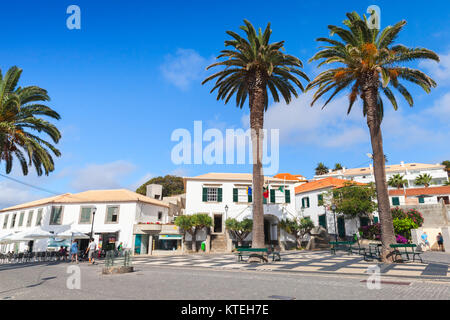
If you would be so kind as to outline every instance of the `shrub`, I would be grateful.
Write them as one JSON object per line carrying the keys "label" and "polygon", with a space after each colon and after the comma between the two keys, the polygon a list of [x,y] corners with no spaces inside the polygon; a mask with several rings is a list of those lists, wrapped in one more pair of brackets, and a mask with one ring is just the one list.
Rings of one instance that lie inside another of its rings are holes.
{"label": "shrub", "polygon": [[360,227],[359,230],[362,234],[362,237],[366,239],[373,240],[377,240],[381,239],[381,225],[380,223],[376,223],[376,224]]}
{"label": "shrub", "polygon": [[401,235],[397,235],[396,238],[397,243],[404,244],[408,243],[408,239],[407,239]]}
{"label": "shrub", "polygon": [[393,219],[394,230],[396,234],[399,234],[407,238],[407,239],[411,239],[411,234],[410,230],[413,229],[417,229],[418,225],[411,218],[407,217],[408,218],[402,219],[397,218]]}

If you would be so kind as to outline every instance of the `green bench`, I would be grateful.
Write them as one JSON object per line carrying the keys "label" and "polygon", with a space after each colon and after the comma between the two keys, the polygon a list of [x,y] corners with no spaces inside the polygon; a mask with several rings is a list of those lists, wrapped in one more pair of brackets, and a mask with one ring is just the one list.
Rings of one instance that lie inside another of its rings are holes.
{"label": "green bench", "polygon": [[382,244],[378,243],[369,243],[368,247],[368,251],[365,251],[364,254],[364,260],[368,261],[367,257],[369,257],[371,259],[376,259],[380,260],[381,258],[381,254],[380,249],[382,246]]}
{"label": "green bench", "polygon": [[268,248],[237,248],[237,250],[236,254],[238,262],[243,261],[244,261],[243,258],[244,256],[248,256],[249,258],[256,257],[260,259],[260,260],[264,262],[268,262],[268,260],[265,255],[269,254],[268,253]]}
{"label": "green bench", "polygon": [[339,250],[345,251],[349,253],[351,256],[352,252],[352,245],[355,243],[352,241],[332,241],[328,243],[331,245],[331,252],[332,254],[336,254],[336,251]]}
{"label": "green bench", "polygon": [[[399,255],[401,259],[402,255],[406,255],[407,260],[410,260],[409,255],[413,255],[413,261],[415,261],[415,257],[418,256],[422,264],[423,262],[421,257],[420,255],[424,252],[414,250],[418,246],[415,244],[391,244],[390,247],[394,249],[395,255],[395,260]],[[398,250],[404,247],[404,251]],[[410,250],[407,249],[410,248]]]}

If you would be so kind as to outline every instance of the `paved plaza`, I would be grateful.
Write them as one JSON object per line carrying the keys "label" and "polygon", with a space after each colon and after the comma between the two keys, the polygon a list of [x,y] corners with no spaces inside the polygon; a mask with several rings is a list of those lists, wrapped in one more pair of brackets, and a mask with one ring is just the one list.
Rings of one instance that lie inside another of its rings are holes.
{"label": "paved plaza", "polygon": [[[378,299],[398,300],[450,299],[449,255],[437,253],[424,254],[424,264],[408,262],[401,264],[385,265],[379,264],[381,275],[379,288],[369,288],[370,275],[366,273],[368,267],[377,263],[364,261],[361,256],[341,254],[334,256],[327,251],[317,252],[303,252],[282,252],[282,261],[259,264],[237,263],[235,256],[228,254],[206,254],[167,256],[134,257],[133,262],[135,272],[124,274],[102,275],[103,261],[96,265],[90,265],[84,262],[78,264],[65,262],[41,262],[0,265],[0,300],[26,300],[43,299],[47,300],[64,299],[70,300],[77,299],[86,300],[101,299],[114,300],[121,299],[196,300],[258,300],[283,298],[300,300],[307,299]],[[80,269],[80,288],[69,288],[70,269],[76,266]]]}
{"label": "paved plaza", "polygon": [[336,256],[327,251],[304,251],[302,252],[283,252],[281,261],[276,261],[272,262],[269,258],[269,263],[261,264],[252,264],[244,262],[238,262],[235,255],[231,254],[220,255],[214,254],[204,254],[192,255],[135,257],[133,261],[134,265],[185,267],[197,267],[201,268],[251,270],[308,273],[335,274],[366,275],[369,267],[376,265],[380,268],[380,274],[386,276],[442,280],[446,281],[450,281],[450,274],[449,270],[450,262],[450,255],[443,253],[424,253],[422,258],[424,263],[420,263],[420,261],[390,264],[381,264],[377,260],[369,261],[365,261],[361,255],[351,255],[338,253]]}

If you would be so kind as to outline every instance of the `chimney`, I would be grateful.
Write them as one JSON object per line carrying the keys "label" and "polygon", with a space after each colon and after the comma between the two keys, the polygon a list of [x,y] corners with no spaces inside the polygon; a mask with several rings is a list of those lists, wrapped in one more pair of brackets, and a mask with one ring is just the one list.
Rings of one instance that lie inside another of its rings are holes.
{"label": "chimney", "polygon": [[150,184],[146,186],[146,196],[152,198],[160,200],[162,200],[162,185],[156,184]]}
{"label": "chimney", "polygon": [[346,167],[344,166],[342,170],[343,173],[347,172],[346,171]]}
{"label": "chimney", "polygon": [[405,161],[401,161],[400,165],[401,163],[401,167],[405,167],[404,162]]}

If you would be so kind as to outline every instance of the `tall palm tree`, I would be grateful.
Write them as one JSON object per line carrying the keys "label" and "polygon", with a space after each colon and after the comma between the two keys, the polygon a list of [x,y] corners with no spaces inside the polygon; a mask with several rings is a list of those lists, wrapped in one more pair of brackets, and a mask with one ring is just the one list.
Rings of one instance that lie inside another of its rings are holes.
{"label": "tall palm tree", "polygon": [[421,174],[415,178],[415,184],[420,185],[424,185],[425,187],[429,187],[429,184],[430,186],[432,180],[432,176],[428,174],[424,173],[426,174]]}
{"label": "tall palm tree", "polygon": [[327,44],[309,60],[311,61],[322,60],[318,67],[325,64],[338,63],[337,68],[329,69],[321,73],[308,85],[307,90],[316,88],[312,103],[313,104],[326,93],[333,90],[323,107],[327,105],[336,95],[344,90],[349,89],[349,105],[347,113],[351,111],[352,107],[359,96],[363,102],[363,114],[366,118],[371,140],[377,196],[382,235],[382,255],[383,261],[387,262],[391,250],[389,244],[396,243],[387,189],[382,137],[380,126],[384,111],[382,93],[397,111],[398,106],[396,99],[391,89],[395,89],[405,98],[409,105],[413,106],[413,98],[406,88],[400,83],[403,79],[418,85],[428,93],[437,83],[421,71],[403,66],[404,63],[420,59],[428,59],[439,61],[438,55],[432,51],[424,48],[409,48],[401,44],[393,45],[394,40],[407,22],[402,20],[393,26],[389,26],[382,30],[368,28],[366,18],[362,19],[357,13],[347,13],[348,20],[343,21],[346,28],[330,25],[331,36],[335,34],[340,37],[340,41],[327,38],[320,38],[316,40]]}
{"label": "tall palm tree", "polygon": [[303,67],[302,63],[297,57],[282,53],[284,41],[269,43],[270,36],[272,31],[269,23],[263,33],[260,28],[258,34],[250,21],[244,20],[245,25],[239,28],[245,32],[247,39],[232,31],[225,32],[234,39],[225,41],[225,46],[232,49],[222,50],[217,59],[225,58],[226,60],[211,64],[207,69],[218,66],[226,67],[205,79],[202,84],[217,78],[211,93],[217,89],[217,100],[224,100],[226,105],[232,96],[236,95],[236,105],[241,108],[244,106],[247,96],[249,97],[250,123],[253,154],[253,216],[252,247],[264,247],[264,239],[263,186],[264,180],[262,170],[262,150],[264,114],[268,107],[269,93],[275,102],[280,102],[280,94],[286,103],[290,102],[293,96],[298,96],[295,86],[304,92],[304,88],[297,75],[309,81],[305,73],[299,69]]}
{"label": "tall palm tree", "polygon": [[315,174],[318,175],[323,175],[328,173],[329,171],[328,167],[324,164],[321,162],[320,162],[315,169]]}
{"label": "tall palm tree", "polygon": [[61,137],[59,130],[51,123],[37,116],[44,116],[59,120],[60,118],[59,114],[41,102],[50,100],[46,90],[36,86],[20,87],[16,87],[23,69],[14,66],[8,70],[4,77],[0,70],[0,162],[5,161],[6,173],[10,173],[13,165],[13,159],[16,158],[21,165],[23,174],[27,175],[29,166],[34,166],[38,175],[47,174],[54,170],[54,162],[51,153],[58,157],[61,155],[60,151],[54,147],[52,143],[45,140],[41,133],[47,134],[56,145]]}
{"label": "tall palm tree", "polygon": [[405,178],[404,180],[404,176],[400,174],[394,174],[396,175],[391,176],[388,181],[388,185],[392,187],[396,187],[398,189],[402,188],[403,186],[407,185],[408,182]]}
{"label": "tall palm tree", "polygon": [[333,170],[334,171],[342,170],[343,168],[341,164],[340,163],[336,163]]}

